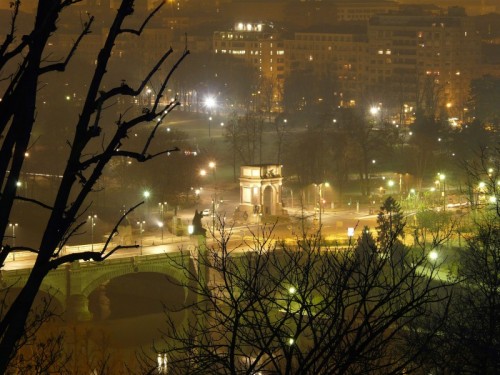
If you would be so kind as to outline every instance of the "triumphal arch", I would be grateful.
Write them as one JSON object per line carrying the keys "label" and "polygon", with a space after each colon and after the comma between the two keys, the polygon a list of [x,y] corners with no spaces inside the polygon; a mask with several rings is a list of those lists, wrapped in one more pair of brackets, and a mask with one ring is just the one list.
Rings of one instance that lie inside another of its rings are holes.
{"label": "triumphal arch", "polygon": [[245,219],[249,219],[253,215],[283,215],[282,200],[282,166],[277,164],[257,164],[255,165],[245,165],[240,167],[240,204],[238,208],[239,215]]}

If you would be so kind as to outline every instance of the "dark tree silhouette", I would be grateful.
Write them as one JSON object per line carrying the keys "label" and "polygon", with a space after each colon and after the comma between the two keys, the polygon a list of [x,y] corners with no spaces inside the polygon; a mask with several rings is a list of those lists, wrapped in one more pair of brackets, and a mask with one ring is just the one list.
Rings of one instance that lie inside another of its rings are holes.
{"label": "dark tree silhouette", "polygon": [[[26,325],[34,299],[44,278],[49,271],[67,263],[80,260],[103,261],[122,247],[111,248],[110,242],[124,216],[117,218],[117,222],[102,251],[62,254],[61,250],[70,237],[85,224],[84,214],[91,204],[89,194],[95,190],[107,164],[115,157],[129,157],[141,163],[176,150],[176,148],[151,152],[157,130],[164,122],[166,116],[179,104],[177,99],[165,102],[163,97],[172,74],[189,52],[185,50],[170,67],[166,66],[167,59],[172,56],[173,50],[163,52],[137,87],[131,87],[123,80],[114,86],[104,83],[113,49],[119,38],[126,35],[140,37],[147,24],[162,6],[163,2],[142,20],[134,19],[134,0],[122,0],[95,61],[79,115],[61,119],[62,126],[73,128],[73,140],[65,142],[70,152],[53,202],[45,202],[21,195],[16,184],[22,173],[32,134],[37,125],[37,112],[41,109],[37,100],[44,87],[39,82],[59,79],[66,71],[82,40],[91,32],[95,17],[89,15],[82,23],[81,33],[66,54],[66,58],[53,62],[48,48],[62,18],[68,14],[67,10],[79,1],[73,0],[39,0],[32,30],[27,35],[16,35],[16,22],[19,15],[20,1],[13,1],[11,9],[13,15],[4,40],[0,45],[0,74],[4,90],[0,104],[0,133],[3,141],[0,150],[0,178],[2,182],[0,194],[0,231],[2,235],[2,247],[0,251],[0,268],[11,251],[17,250],[29,251],[36,255],[36,260],[25,285],[12,303],[2,312],[0,324],[0,373],[5,373],[25,333]],[[33,206],[30,210],[44,210],[49,213],[37,248],[22,246],[12,247],[7,244],[6,233],[13,208],[20,200]],[[154,80],[158,81],[155,98],[147,107],[135,114],[125,110],[110,124],[106,119],[107,109],[121,99],[137,96]],[[149,128],[149,135],[140,147],[128,149],[127,135],[140,126],[154,120],[154,125]],[[128,26],[139,21],[137,29]]]}
{"label": "dark tree silhouette", "polygon": [[500,175],[499,148],[482,152],[475,160],[471,160],[463,165],[470,178],[470,189],[476,191],[480,181],[486,185],[480,190],[486,197],[475,201],[469,214],[470,227],[467,234],[463,234],[465,245],[458,250],[458,271],[451,277],[457,284],[449,310],[449,316],[441,330],[442,334],[438,336],[439,340],[430,349],[436,368],[442,373],[459,374],[497,374],[500,364],[500,202],[498,179]]}
{"label": "dark tree silhouette", "polygon": [[[254,239],[252,250],[244,251],[228,245],[231,235],[222,228],[220,239],[209,250],[202,244],[197,254],[197,267],[209,271],[200,273],[185,261],[178,263],[187,275],[186,285],[192,296],[186,310],[188,320],[182,327],[171,322],[166,330],[164,348],[169,360],[169,373],[178,374],[253,374],[257,373],[294,374],[326,373],[330,374],[369,373],[398,374],[418,368],[418,359],[425,344],[410,346],[404,344],[411,328],[420,329],[414,323],[426,317],[431,308],[448,300],[445,286],[432,282],[437,266],[428,262],[424,252],[402,252],[392,246],[399,243],[394,239],[378,245],[366,232],[352,249],[325,249],[320,246],[320,238],[314,235],[300,239],[295,245],[271,241],[272,231],[265,236]],[[403,228],[395,226],[388,236],[398,237]],[[421,333],[429,341],[437,332],[432,329]]]}

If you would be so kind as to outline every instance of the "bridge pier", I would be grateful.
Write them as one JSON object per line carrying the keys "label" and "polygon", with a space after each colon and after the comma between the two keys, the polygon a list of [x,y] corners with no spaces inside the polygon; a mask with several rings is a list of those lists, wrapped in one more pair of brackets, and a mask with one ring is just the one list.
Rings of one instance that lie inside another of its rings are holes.
{"label": "bridge pier", "polygon": [[65,315],[68,321],[77,321],[79,322],[84,321],[88,321],[92,319],[92,315],[89,309],[88,303],[88,299],[85,295],[81,294],[73,294],[68,297],[67,303],[67,307]]}
{"label": "bridge pier", "polygon": [[88,297],[82,293],[82,279],[83,277],[80,262],[74,262],[66,266],[67,274],[68,287],[65,318],[70,321],[88,321],[92,319],[92,315],[89,309],[89,304]]}

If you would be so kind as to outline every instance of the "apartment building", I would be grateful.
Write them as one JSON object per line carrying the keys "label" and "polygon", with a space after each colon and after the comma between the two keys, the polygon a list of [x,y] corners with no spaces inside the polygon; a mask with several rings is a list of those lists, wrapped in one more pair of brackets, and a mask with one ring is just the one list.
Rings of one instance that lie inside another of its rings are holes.
{"label": "apartment building", "polygon": [[368,23],[367,35],[368,39],[366,80],[367,88],[373,96],[389,101],[388,105],[394,107],[415,106],[431,114],[440,115],[445,108],[449,116],[463,118],[471,79],[480,76],[480,38],[475,30],[472,17],[467,17],[463,8],[450,8],[445,15],[430,14],[416,7],[392,13],[374,16]]}
{"label": "apartment building", "polygon": [[233,29],[229,31],[215,31],[213,37],[213,51],[217,54],[228,54],[242,59],[255,68],[259,75],[261,87],[259,93],[263,95],[267,92],[267,97],[261,100],[266,103],[267,111],[279,111],[284,81],[285,57],[284,42],[280,31],[276,30],[273,24],[253,23],[239,22],[235,24]]}
{"label": "apartment building", "polygon": [[334,105],[351,106],[356,105],[356,101],[362,94],[365,68],[364,64],[367,46],[366,39],[366,26],[359,24],[338,24],[334,26],[324,26],[312,28],[304,32],[295,32],[293,39],[286,40],[286,58],[285,71],[287,75],[303,72],[307,72],[322,80],[329,80],[338,100]]}
{"label": "apartment building", "polygon": [[387,13],[399,10],[399,4],[394,1],[369,1],[343,0],[341,1],[335,2],[336,14],[336,22],[354,22],[367,21],[372,17],[378,14]]}

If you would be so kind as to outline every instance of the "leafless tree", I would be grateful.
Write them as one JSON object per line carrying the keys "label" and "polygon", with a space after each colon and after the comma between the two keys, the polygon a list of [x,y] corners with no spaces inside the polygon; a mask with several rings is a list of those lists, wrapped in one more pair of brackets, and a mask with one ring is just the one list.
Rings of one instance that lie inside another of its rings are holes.
{"label": "leafless tree", "polygon": [[242,116],[233,115],[229,123],[225,128],[224,133],[225,139],[231,146],[233,154],[233,167],[235,168],[237,158],[244,164],[249,164],[260,163],[262,160],[262,143],[263,121],[263,117],[253,112],[249,112]]}
{"label": "leafless tree", "polygon": [[500,197],[498,184],[499,170],[499,149],[489,149],[479,154],[477,159],[467,162],[464,166],[470,177],[472,191],[483,196],[475,199],[469,214],[470,224],[467,232],[463,234],[465,245],[458,250],[457,271],[450,276],[458,283],[454,291],[454,297],[450,306],[450,312],[438,340],[432,348],[434,367],[445,373],[460,374],[496,374],[500,365],[500,220],[499,202]]}
{"label": "leafless tree", "polygon": [[[170,374],[204,374],[208,373],[229,374],[310,374],[358,374],[365,373],[396,374],[417,370],[419,357],[426,345],[407,346],[406,341],[412,329],[418,330],[417,323],[427,317],[432,308],[448,301],[445,285],[434,282],[436,266],[428,261],[424,253],[404,248],[397,239],[403,227],[395,223],[389,228],[395,239],[377,243],[366,230],[356,244],[348,249],[323,248],[317,235],[301,238],[293,245],[273,240],[271,232],[255,238],[254,244],[228,245],[231,232],[222,230],[220,239],[213,247],[199,246],[194,262],[179,263],[189,280],[186,284],[190,294],[186,308],[187,323],[181,327],[170,322],[165,335],[165,344]],[[435,336],[437,329],[427,329],[422,335],[429,341]]]}
{"label": "leafless tree", "polygon": [[[89,15],[82,24],[81,33],[67,52],[65,58],[54,62],[48,55],[47,49],[58,28],[58,23],[78,0],[39,0],[32,30],[27,35],[16,35],[16,23],[19,13],[20,1],[13,1],[11,24],[0,47],[0,76],[6,83],[0,104],[0,128],[2,143],[0,150],[0,177],[2,182],[0,196],[0,232],[2,236],[2,247],[0,251],[0,268],[13,250],[29,251],[36,254],[36,259],[26,284],[15,299],[2,314],[0,324],[0,373],[4,373],[15,354],[17,345],[23,336],[32,304],[43,280],[49,271],[69,262],[84,260],[103,261],[123,246],[110,247],[111,240],[124,216],[117,218],[117,222],[102,251],[62,254],[61,250],[70,237],[79,231],[85,222],[84,214],[91,204],[89,194],[94,191],[108,162],[115,157],[127,156],[141,163],[177,149],[165,149],[153,152],[152,148],[157,130],[164,123],[165,117],[180,103],[175,99],[165,102],[163,97],[171,76],[181,62],[190,53],[186,50],[168,67],[165,62],[172,57],[173,50],[165,51],[136,88],[129,86],[125,80],[113,86],[103,84],[113,49],[119,38],[128,35],[140,36],[150,20],[162,8],[163,2],[141,21],[134,20],[134,0],[122,0],[95,61],[92,74],[78,118],[73,126],[74,136],[72,141],[66,141],[69,155],[53,202],[45,202],[20,195],[17,187],[23,168],[26,153],[32,140],[31,135],[37,124],[37,114],[40,109],[37,100],[44,87],[39,86],[42,80],[56,80],[65,73],[83,39],[91,32],[95,17]],[[28,202],[34,210],[45,210],[49,213],[43,233],[36,248],[24,246],[11,247],[6,242],[6,232],[14,205],[20,201]],[[122,111],[112,123],[107,122],[104,115],[110,106],[121,98],[138,96],[153,79],[158,82],[155,98],[141,113],[132,115],[130,111]],[[149,137],[139,149],[127,149],[127,136],[132,131],[152,121]],[[138,22],[138,28],[130,27],[133,21]],[[71,123],[73,117],[62,122]]]}

